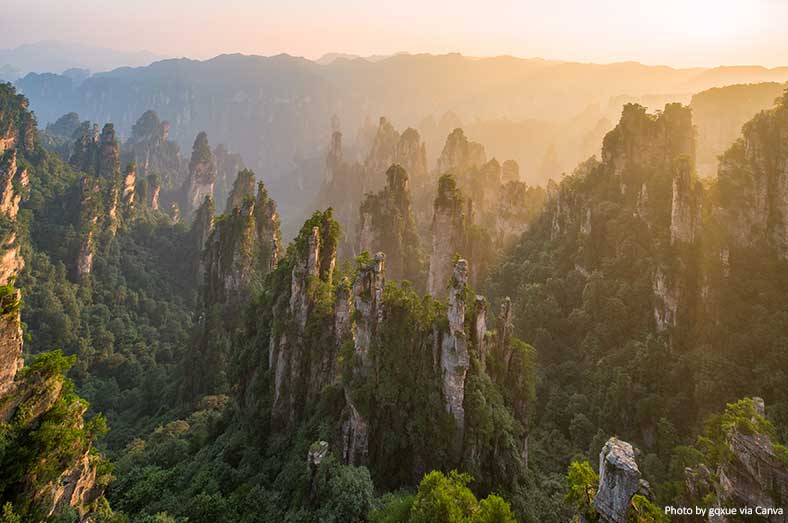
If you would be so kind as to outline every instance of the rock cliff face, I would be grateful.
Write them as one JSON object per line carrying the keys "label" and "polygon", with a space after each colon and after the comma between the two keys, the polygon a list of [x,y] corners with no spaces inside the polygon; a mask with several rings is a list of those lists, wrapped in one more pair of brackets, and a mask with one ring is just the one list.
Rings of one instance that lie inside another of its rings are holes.
{"label": "rock cliff face", "polygon": [[189,168],[189,175],[186,184],[186,209],[184,209],[184,216],[189,216],[199,208],[207,195],[213,199],[214,186],[217,174],[214,156],[210,148],[206,132],[202,132],[197,135],[194,143]]}
{"label": "rock cliff face", "polygon": [[640,489],[641,474],[635,459],[635,452],[631,444],[611,437],[602,449],[599,459],[599,487],[594,500],[594,505],[603,523],[627,523],[630,511],[630,505],[633,497]]}
{"label": "rock cliff face", "polygon": [[445,297],[452,268],[452,261],[455,254],[462,253],[466,245],[467,225],[465,202],[452,176],[443,176],[439,181],[438,193],[434,203],[434,212],[431,230],[432,239],[427,286],[428,293],[436,297]]}
{"label": "rock cliff face", "polygon": [[785,94],[776,108],[760,113],[743,127],[742,136],[720,159],[718,176],[719,182],[719,208],[730,235],[729,242],[732,246],[751,246],[764,241],[784,259],[788,259],[788,142],[785,137],[788,133],[788,94]]}
{"label": "rock cliff face", "polygon": [[[85,433],[83,418],[87,405],[73,394],[64,395],[66,379],[62,369],[47,364],[51,359],[37,359],[32,366],[23,369],[20,290],[14,288],[13,283],[23,265],[17,243],[16,219],[19,203],[25,195],[28,182],[27,169],[35,169],[34,157],[44,154],[34,143],[35,127],[24,98],[15,94],[9,86],[0,86],[0,201],[0,218],[4,223],[0,237],[0,243],[6,247],[0,270],[0,422],[3,426],[3,442],[8,448],[21,448],[13,466],[2,470],[3,484],[0,490],[0,498],[26,508],[32,520],[40,521],[59,513],[68,506],[76,507],[82,522],[105,489],[97,477],[99,454],[91,451],[92,435]],[[70,431],[68,448],[53,451],[36,442],[35,432],[45,419],[57,428],[48,428],[50,438],[58,438],[57,429]],[[31,440],[33,445],[39,444],[33,461],[23,455],[30,452]],[[39,463],[46,463],[49,470],[42,470]],[[62,403],[59,410],[54,408],[58,402]]]}
{"label": "rock cliff face", "polygon": [[409,175],[401,166],[394,164],[386,172],[386,188],[375,194],[368,194],[362,203],[360,209],[360,222],[358,236],[358,252],[376,252],[381,251],[394,253],[387,258],[387,272],[390,278],[398,280],[407,279],[419,286],[423,285],[422,270],[424,258],[411,207],[411,195],[409,185]]}
{"label": "rock cliff face", "polygon": [[134,205],[137,178],[136,169],[136,165],[132,163],[133,164],[128,164],[125,170],[121,195],[124,208],[129,209]]}
{"label": "rock cliff face", "polygon": [[[700,225],[701,215],[701,204],[703,196],[703,189],[699,182],[694,181],[691,162],[687,161],[680,161],[673,175],[670,231],[671,243],[681,243],[690,244],[694,243],[697,231]],[[640,202],[647,201],[647,197],[642,194]]]}
{"label": "rock cliff face", "polygon": [[474,142],[468,140],[461,128],[457,128],[448,136],[446,142],[437,162],[437,171],[440,175],[449,173],[459,177],[471,169],[481,167],[486,161],[486,154],[484,148],[481,144]]}
{"label": "rock cliff face", "polygon": [[[548,189],[547,218],[549,222],[551,240],[561,241],[571,238],[583,244],[574,265],[581,274],[590,274],[599,263],[596,252],[600,252],[601,243],[610,238],[610,233],[599,229],[609,209],[602,201],[614,202],[625,216],[638,219],[630,226],[642,228],[654,261],[649,269],[653,297],[652,315],[658,332],[672,332],[682,317],[687,320],[697,298],[692,289],[695,277],[693,268],[699,263],[696,240],[701,228],[701,206],[704,199],[703,188],[696,178],[694,153],[695,149],[694,132],[689,109],[679,104],[668,104],[660,114],[649,115],[642,106],[629,104],[624,107],[619,125],[605,136],[601,162],[593,158],[578,166],[573,175],[557,186]],[[599,191],[609,191],[602,198]]]}
{"label": "rock cliff face", "polygon": [[[337,239],[338,229],[329,212],[317,214],[305,225],[296,241],[296,251],[293,255],[291,269],[289,277],[289,299],[287,308],[278,308],[273,311],[273,322],[284,327],[279,333],[272,333],[269,346],[269,365],[274,378],[274,398],[272,408],[273,417],[288,425],[292,424],[305,407],[307,401],[313,399],[325,385],[333,381],[335,374],[334,367],[336,344],[315,358],[309,359],[310,347],[306,346],[304,338],[310,319],[319,326],[328,320],[320,313],[314,297],[320,288],[331,285],[336,258]],[[332,318],[329,324],[335,324]]]}
{"label": "rock cliff face", "polygon": [[468,337],[465,331],[465,322],[467,287],[469,274],[467,260],[459,259],[455,265],[449,288],[448,311],[449,331],[442,339],[441,348],[441,360],[443,392],[448,413],[455,419],[456,427],[454,448],[457,456],[461,453],[464,435],[465,419],[464,401],[465,381],[470,362],[468,342]]}
{"label": "rock cliff face", "polygon": [[169,139],[170,123],[166,121],[161,121],[154,111],[148,110],[140,116],[136,123],[132,126],[131,133],[124,145],[124,163],[134,162],[137,167],[140,177],[145,178],[155,174],[167,188],[173,188],[183,183],[185,174],[179,146]]}
{"label": "rock cliff face", "polygon": [[99,220],[102,213],[102,185],[98,179],[85,176],[81,181],[80,217],[79,222],[80,237],[78,253],[76,263],[76,277],[81,280],[87,277],[92,272],[93,259],[95,251]]}
{"label": "rock cliff face", "polygon": [[[280,226],[275,203],[268,196],[264,184],[259,183],[257,196],[254,198],[254,172],[241,170],[235,185],[234,196],[243,203],[236,205],[231,194],[229,210],[212,224],[206,220],[207,211],[200,210],[194,223],[195,227],[199,226],[201,234],[196,234],[197,241],[205,238],[202,251],[205,287],[204,298],[206,305],[223,303],[233,298],[240,299],[243,290],[256,278],[262,278],[275,267],[278,257],[280,238]],[[208,237],[203,236],[207,229]],[[251,180],[251,189],[247,186]]]}
{"label": "rock cliff face", "polygon": [[[779,513],[778,508],[783,508],[788,495],[788,462],[785,455],[785,447],[779,444],[773,426],[766,419],[763,399],[755,397],[742,400],[728,406],[720,421],[721,439],[718,443],[724,447],[723,459],[714,460],[712,456],[710,461],[685,470],[685,477],[689,503],[712,499],[712,506],[721,507],[759,507],[772,510],[770,514],[762,514],[760,520],[772,523],[784,523],[787,515]],[[723,523],[731,519],[724,516],[708,520]]]}
{"label": "rock cliff face", "polygon": [[[213,153],[215,160],[217,174],[214,190],[214,201],[221,203],[226,201],[233,190],[235,181],[237,181],[237,173],[247,170],[240,154],[229,151],[224,144],[219,144],[214,149]],[[229,205],[217,210],[220,212],[229,212],[233,209]],[[253,183],[250,191],[254,191]]]}

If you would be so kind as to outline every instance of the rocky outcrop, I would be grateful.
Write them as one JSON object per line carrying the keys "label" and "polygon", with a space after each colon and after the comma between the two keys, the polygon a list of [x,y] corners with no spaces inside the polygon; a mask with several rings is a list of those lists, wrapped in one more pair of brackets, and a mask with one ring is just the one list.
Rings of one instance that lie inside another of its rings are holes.
{"label": "rocky outcrop", "polygon": [[[670,234],[672,244],[680,243],[689,244],[694,243],[697,231],[700,224],[701,212],[700,207],[703,195],[702,185],[694,180],[691,163],[685,160],[679,162],[673,177],[672,190]],[[645,193],[646,187],[645,184],[642,189],[638,207],[643,207],[647,197]]]}
{"label": "rocky outcrop", "polygon": [[142,114],[133,126],[128,141],[124,144],[125,162],[135,162],[140,177],[145,178],[155,174],[169,189],[183,182],[185,174],[179,147],[175,142],[169,140],[170,123],[166,121],[161,121],[155,111],[149,110]]}
{"label": "rocky outcrop", "polygon": [[335,174],[341,167],[343,163],[342,134],[340,131],[336,130],[332,134],[328,149],[326,154],[324,182],[329,184],[333,182]]}
{"label": "rocky outcrop", "polygon": [[641,487],[641,474],[635,459],[635,452],[631,444],[616,438],[610,438],[601,451],[599,458],[599,486],[593,502],[602,523],[627,523],[630,511],[630,505],[633,497]]}
{"label": "rocky outcrop", "polygon": [[468,262],[461,258],[455,265],[449,289],[448,308],[448,318],[449,328],[448,332],[443,338],[441,344],[441,361],[443,393],[447,411],[451,414],[455,421],[455,439],[454,448],[457,453],[461,452],[464,435],[465,418],[464,401],[465,379],[470,363],[468,337],[465,331],[465,318],[467,287],[469,274]]}
{"label": "rocky outcrop", "polygon": [[19,209],[19,205],[27,189],[29,182],[27,169],[19,166],[17,162],[17,153],[15,149],[11,149],[9,153],[0,156],[0,213],[12,220],[15,219]]}
{"label": "rocky outcrop", "polygon": [[23,365],[22,354],[22,336],[21,321],[19,311],[20,291],[15,289],[3,289],[0,298],[0,398],[14,388],[14,378]]}
{"label": "rocky outcrop", "polygon": [[466,239],[466,227],[465,203],[453,177],[449,175],[443,175],[439,181],[438,192],[434,202],[434,212],[431,230],[431,250],[427,286],[428,293],[436,297],[445,297],[447,293],[447,287],[452,269],[453,257],[464,250]]}
{"label": "rocky outcrop", "polygon": [[[16,165],[24,158],[26,164],[35,173],[36,164],[31,153],[44,154],[43,150],[34,150],[35,126],[23,98],[16,96],[10,86],[0,85],[0,181],[0,219],[4,222],[0,240],[5,248],[0,279],[0,422],[3,428],[3,444],[17,453],[12,465],[2,470],[3,484],[0,489],[3,500],[18,509],[26,510],[24,520],[42,520],[59,513],[69,506],[76,508],[82,522],[91,509],[95,500],[102,495],[105,483],[97,478],[99,454],[91,451],[93,434],[83,432],[87,403],[73,394],[73,388],[64,376],[63,357],[57,353],[41,356],[30,366],[23,369],[20,290],[14,288],[13,283],[23,264],[16,244],[16,218],[19,204],[27,184],[27,172]],[[46,445],[37,445],[31,434],[42,428],[47,428]]]}
{"label": "rocky outcrop", "polygon": [[[324,213],[317,213],[304,226],[295,242],[297,246],[293,256],[289,278],[290,286],[289,299],[285,308],[276,308],[273,312],[275,321],[288,326],[281,332],[271,336],[269,347],[269,365],[274,377],[274,394],[272,413],[275,419],[287,425],[291,424],[303,410],[308,399],[316,398],[323,387],[333,381],[335,374],[335,346],[313,358],[306,357],[311,349],[305,345],[304,336],[315,306],[314,288],[331,284],[336,261],[337,227],[329,210]],[[323,321],[327,318],[316,315],[313,321]],[[334,322],[332,317],[331,324],[321,327],[330,330]]]}
{"label": "rocky outcrop", "polygon": [[[196,212],[190,229],[191,239],[192,257],[194,261],[192,270],[196,281],[203,283],[205,274],[204,251],[214,229],[215,217],[215,210],[213,200],[207,195]],[[176,221],[174,216],[172,221]]]}
{"label": "rocky outcrop", "polygon": [[663,268],[657,267],[654,273],[652,290],[654,294],[654,316],[656,327],[658,332],[663,332],[676,325],[679,308],[680,289],[675,280],[675,275],[671,275]]}
{"label": "rocky outcrop", "polygon": [[229,194],[225,208],[228,213],[232,212],[234,208],[239,208],[244,204],[246,200],[254,198],[255,190],[255,175],[251,170],[243,169],[238,172],[233,185],[232,189]]}
{"label": "rocky outcrop", "polygon": [[396,147],[392,163],[402,166],[414,182],[420,185],[427,175],[428,168],[427,168],[426,145],[422,140],[418,131],[412,128],[407,128],[402,134]]}
{"label": "rocky outcrop", "polygon": [[85,278],[91,273],[96,244],[96,238],[99,220],[103,208],[102,203],[102,183],[96,178],[86,176],[81,179],[80,217],[79,222],[80,238],[78,252],[75,265],[77,278],[81,280]]}
{"label": "rocky outcrop", "polygon": [[107,123],[103,128],[98,141],[96,155],[96,167],[95,176],[113,181],[118,179],[120,172],[120,164],[119,145],[117,141],[113,124]]}
{"label": "rocky outcrop", "polygon": [[[214,201],[221,203],[227,201],[234,188],[234,184],[238,179],[237,174],[243,171],[248,171],[240,154],[229,151],[224,144],[219,144],[214,149],[213,154],[215,159],[216,169],[216,180],[214,188]],[[228,205],[221,209],[217,209],[221,212],[230,212],[233,208]],[[233,206],[241,204],[239,202],[234,202]],[[253,183],[250,190],[254,191]]]}
{"label": "rocky outcrop", "polygon": [[137,178],[136,171],[136,165],[132,163],[126,167],[124,175],[121,197],[125,209],[131,208],[134,204]]}
{"label": "rocky outcrop", "polygon": [[774,109],[760,113],[742,128],[742,136],[720,159],[718,174],[719,195],[718,208],[729,235],[728,241],[731,246],[748,247],[764,242],[770,245],[782,259],[788,259],[788,146],[785,137],[788,132],[788,94],[785,94]]}
{"label": "rocky outcrop", "polygon": [[200,132],[195,140],[189,165],[189,175],[186,183],[185,200],[186,207],[184,216],[191,216],[200,206],[207,196],[212,198],[217,174],[214,156],[210,148],[206,132]]}
{"label": "rocky outcrop", "polygon": [[471,169],[482,166],[486,161],[486,154],[484,148],[481,144],[474,142],[468,140],[461,128],[456,128],[447,137],[446,142],[437,162],[437,173],[440,175],[449,173],[459,177]]}
{"label": "rocky outcrop", "polygon": [[[712,507],[761,507],[760,520],[772,523],[784,523],[787,517],[784,511],[785,501],[788,497],[788,462],[785,456],[785,448],[778,443],[774,428],[765,416],[765,408],[763,398],[748,398],[729,405],[720,420],[720,433],[723,440],[713,442],[720,444],[724,450],[723,458],[714,463],[715,456],[709,456],[710,461],[685,470],[685,480],[689,497],[688,503],[712,500]],[[734,521],[724,516],[708,519],[717,523]]]}
{"label": "rocky outcrop", "polygon": [[200,208],[193,224],[197,248],[204,239],[201,255],[205,283],[204,300],[206,305],[224,303],[230,300],[237,301],[255,278],[262,278],[275,267],[279,253],[280,227],[275,202],[269,198],[264,185],[259,183],[257,197],[254,197],[254,174],[250,171],[241,171],[234,192],[241,205],[233,205],[228,212],[213,222],[210,208]]}
{"label": "rocky outcrop", "polygon": [[386,172],[386,188],[375,194],[368,194],[362,203],[360,209],[360,223],[358,235],[358,252],[376,252],[380,251],[392,253],[387,260],[387,272],[390,278],[398,280],[406,279],[423,286],[422,270],[423,256],[411,206],[411,196],[409,186],[409,175],[401,166],[394,164]]}
{"label": "rocky outcrop", "polygon": [[364,167],[366,172],[367,184],[367,190],[380,188],[375,183],[378,178],[382,181],[382,175],[394,161],[395,156],[398,144],[400,140],[400,135],[387,118],[380,117],[378,128],[370,149],[364,161]]}
{"label": "rocky outcrop", "polygon": [[370,365],[368,352],[372,341],[376,335],[378,326],[382,320],[383,308],[382,300],[385,283],[384,254],[379,252],[367,266],[361,268],[353,285],[353,301],[356,320],[354,334],[354,350],[360,361],[363,372],[368,372]]}

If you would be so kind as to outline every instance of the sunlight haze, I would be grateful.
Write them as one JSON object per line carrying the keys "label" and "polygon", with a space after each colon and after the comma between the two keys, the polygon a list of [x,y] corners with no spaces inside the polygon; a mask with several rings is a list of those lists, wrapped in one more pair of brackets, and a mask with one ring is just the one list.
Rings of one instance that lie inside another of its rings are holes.
{"label": "sunlight haze", "polygon": [[676,0],[601,0],[593,2],[578,0],[533,1],[491,0],[486,2],[435,0],[428,2],[409,0],[390,2],[295,0],[288,2],[230,0],[223,2],[172,0],[165,2],[146,0],[114,5],[95,0],[67,3],[51,0],[6,0],[16,15],[0,20],[0,49],[43,40],[60,40],[77,42],[123,50],[148,50],[164,56],[205,59],[223,53],[272,55],[282,53],[316,59],[326,53],[346,53],[364,56],[377,54],[458,52],[471,56],[508,55],[578,61],[603,62],[631,61],[686,67],[742,64],[772,66],[784,65],[788,42],[784,35],[784,22],[788,17],[788,3],[777,0],[699,0],[691,2]]}

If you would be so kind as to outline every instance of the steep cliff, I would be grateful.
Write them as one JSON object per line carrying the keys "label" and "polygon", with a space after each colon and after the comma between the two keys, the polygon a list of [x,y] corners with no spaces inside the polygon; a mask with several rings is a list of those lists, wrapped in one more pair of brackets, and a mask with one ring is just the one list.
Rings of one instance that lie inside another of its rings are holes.
{"label": "steep cliff", "polygon": [[482,144],[468,140],[461,128],[456,128],[451,132],[447,138],[443,149],[437,161],[436,171],[440,175],[449,173],[453,174],[459,178],[472,169],[481,167],[486,161],[486,154]]}
{"label": "steep cliff", "polygon": [[169,139],[170,123],[159,119],[158,113],[148,110],[143,113],[132,127],[128,140],[123,145],[123,163],[135,162],[140,178],[146,178],[154,174],[158,176],[160,183],[168,190],[181,186],[185,179],[186,174],[179,146],[173,141]]}
{"label": "steep cliff", "polygon": [[452,269],[452,261],[455,255],[461,253],[465,250],[467,239],[467,213],[466,203],[461,194],[453,177],[449,175],[444,175],[439,179],[437,195],[434,202],[434,212],[431,231],[431,248],[427,286],[428,293],[436,297],[446,296],[450,273]]}
{"label": "steep cliff", "polygon": [[[88,404],[73,393],[73,385],[64,374],[74,364],[75,357],[66,358],[58,351],[40,355],[24,368],[22,359],[21,292],[13,286],[23,266],[17,237],[16,218],[20,202],[27,192],[28,184],[27,172],[37,170],[46,154],[30,135],[35,129],[24,98],[15,94],[9,86],[0,86],[0,176],[2,196],[0,241],[6,246],[0,280],[0,421],[3,427],[3,443],[0,449],[0,498],[6,502],[3,515],[27,521],[41,521],[59,514],[69,507],[76,508],[81,521],[86,521],[106,488],[109,476],[104,458],[92,448],[93,440],[107,430],[103,418],[99,416],[88,422],[83,418]],[[102,166],[111,164],[111,151],[104,149]]]}
{"label": "steep cliff", "polygon": [[387,259],[387,273],[390,278],[398,280],[408,280],[421,288],[424,284],[423,276],[425,257],[421,248],[411,205],[410,175],[402,166],[395,164],[388,168],[386,175],[386,187],[375,194],[368,194],[360,206],[360,218],[358,236],[358,252],[376,252],[380,251],[391,253]]}
{"label": "steep cliff", "polygon": [[254,196],[255,178],[253,171],[244,170],[239,172],[233,191],[228,199],[227,212],[219,217],[212,223],[206,223],[204,214],[208,214],[208,209],[200,211],[193,225],[208,235],[201,234],[199,239],[205,238],[201,251],[205,289],[203,299],[206,305],[223,303],[232,298],[240,298],[240,293],[256,280],[260,281],[276,266],[281,242],[280,226],[275,202],[269,198],[263,182],[258,183],[258,193]]}
{"label": "steep cliff", "polygon": [[[703,437],[699,439],[698,445],[705,456],[703,462],[685,469],[687,503],[701,503],[703,499],[710,507],[747,507],[760,509],[758,520],[776,523],[786,521],[784,504],[788,496],[788,451],[779,441],[774,426],[767,418],[763,399],[755,397],[728,404],[723,414],[710,419]],[[736,521],[735,517],[723,515],[718,517],[708,517],[708,521]]]}
{"label": "steep cliff", "polygon": [[185,185],[184,216],[190,217],[199,207],[207,196],[212,198],[217,174],[215,159],[209,145],[206,132],[200,132],[195,139],[189,164],[189,174]]}
{"label": "steep cliff", "polygon": [[719,206],[731,246],[747,246],[765,242],[784,259],[788,259],[788,142],[785,137],[788,132],[788,93],[774,109],[760,113],[743,127],[741,137],[721,158],[719,166]]}

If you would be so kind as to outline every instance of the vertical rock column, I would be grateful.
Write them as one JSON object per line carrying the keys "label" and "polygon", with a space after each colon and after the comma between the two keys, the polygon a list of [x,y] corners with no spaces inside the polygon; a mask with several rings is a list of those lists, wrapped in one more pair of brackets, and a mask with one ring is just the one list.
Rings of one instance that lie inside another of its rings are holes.
{"label": "vertical rock column", "polygon": [[461,454],[464,436],[465,414],[463,405],[464,399],[465,378],[469,367],[469,361],[468,342],[464,327],[466,304],[466,294],[468,278],[468,265],[465,259],[461,259],[456,262],[449,290],[449,306],[448,310],[449,332],[443,337],[441,347],[441,361],[443,393],[447,411],[452,415],[456,423],[454,450],[456,457]]}
{"label": "vertical rock column", "polygon": [[[376,336],[383,312],[383,293],[385,285],[384,253],[377,253],[369,265],[360,270],[352,290],[355,322],[353,326],[354,342],[354,350],[360,362],[353,372],[365,376],[369,375],[372,364],[369,354],[372,339]],[[342,428],[344,461],[348,464],[358,465],[366,462],[368,451],[369,427],[368,423],[355,404],[349,390],[345,389],[345,397],[347,406],[346,419]]]}
{"label": "vertical rock column", "polygon": [[446,297],[446,287],[452,268],[452,260],[455,255],[463,250],[465,237],[465,219],[463,198],[452,176],[444,176],[439,180],[438,193],[434,203],[434,212],[432,226],[432,245],[429,263],[428,284],[428,293],[437,298]]}

